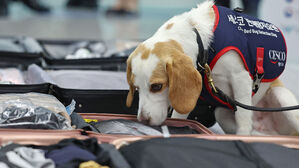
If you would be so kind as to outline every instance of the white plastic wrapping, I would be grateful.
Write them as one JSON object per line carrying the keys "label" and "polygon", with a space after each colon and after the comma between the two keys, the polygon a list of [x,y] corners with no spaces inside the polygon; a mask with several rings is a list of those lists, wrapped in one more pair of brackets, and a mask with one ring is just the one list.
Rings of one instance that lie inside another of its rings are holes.
{"label": "white plastic wrapping", "polygon": [[64,106],[53,96],[44,94],[34,93],[29,93],[25,94],[0,94],[0,128],[21,128],[44,129],[72,129],[69,115],[68,115]]}
{"label": "white plastic wrapping", "polygon": [[122,72],[87,70],[51,70],[45,71],[40,67],[34,64],[33,64],[28,67],[28,72],[27,70],[25,78],[27,84],[31,84],[50,83],[55,84],[62,88],[75,89],[91,89],[102,90],[100,89],[107,90],[128,90],[129,88],[126,77],[126,73]]}

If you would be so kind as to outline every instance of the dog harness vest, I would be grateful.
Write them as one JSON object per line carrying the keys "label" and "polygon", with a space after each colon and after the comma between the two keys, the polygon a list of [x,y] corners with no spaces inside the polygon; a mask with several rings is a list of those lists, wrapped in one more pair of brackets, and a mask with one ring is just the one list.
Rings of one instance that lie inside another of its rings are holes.
{"label": "dog harness vest", "polygon": [[[213,68],[220,57],[227,52],[231,50],[236,51],[240,56],[246,69],[253,80],[254,81],[258,80],[261,82],[270,82],[278,78],[285,68],[287,51],[285,40],[282,33],[275,25],[245,14],[234,11],[224,7],[214,5],[213,7],[215,15],[214,36],[213,42],[210,45],[208,63],[211,69]],[[213,105],[219,106],[220,105],[232,108],[230,105],[213,94],[205,76],[204,79],[204,85],[201,98]]]}

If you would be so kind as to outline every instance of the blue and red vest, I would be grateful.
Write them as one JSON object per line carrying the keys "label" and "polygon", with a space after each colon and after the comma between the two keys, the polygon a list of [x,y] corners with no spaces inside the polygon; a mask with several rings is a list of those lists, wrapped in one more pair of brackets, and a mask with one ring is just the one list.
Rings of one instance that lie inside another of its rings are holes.
{"label": "blue and red vest", "polygon": [[[285,68],[287,51],[285,40],[280,30],[272,24],[248,15],[234,11],[224,7],[214,5],[213,7],[215,15],[214,34],[214,39],[210,46],[208,61],[210,67],[212,70],[217,61],[222,55],[231,50],[235,51],[240,55],[245,67],[252,79],[256,73],[264,73],[264,76],[261,82],[270,82],[278,78]],[[224,102],[213,94],[205,76],[203,88],[200,98],[212,105],[232,108],[229,104]]]}

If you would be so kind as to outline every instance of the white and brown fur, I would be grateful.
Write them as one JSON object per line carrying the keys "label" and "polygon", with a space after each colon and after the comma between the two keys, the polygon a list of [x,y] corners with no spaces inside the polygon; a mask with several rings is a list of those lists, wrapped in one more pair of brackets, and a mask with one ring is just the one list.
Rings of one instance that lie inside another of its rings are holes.
{"label": "white and brown fur", "polygon": [[[127,99],[127,106],[131,106],[135,89],[139,90],[139,99],[138,120],[146,120],[152,125],[159,125],[164,122],[167,117],[167,110],[170,105],[175,109],[172,117],[179,118],[186,118],[195,106],[202,89],[202,77],[196,68],[196,61],[198,53],[198,45],[196,41],[196,35],[192,29],[196,27],[203,41],[204,48],[208,48],[213,36],[213,31],[215,16],[212,6],[213,1],[206,1],[190,11],[177,16],[175,16],[162,25],[154,35],[140,44],[137,48],[129,57],[127,61],[127,79],[130,86],[130,90]],[[297,104],[296,98],[283,85],[278,79],[272,83],[262,83],[258,92],[252,98],[252,80],[241,59],[237,52],[233,51],[229,51],[220,58],[212,70],[212,76],[216,86],[228,95],[238,101],[248,105],[269,105],[271,104],[281,106]],[[239,108],[234,112],[226,108],[218,107],[215,111],[216,120],[226,133],[248,134],[293,134],[298,132],[298,112],[268,113],[259,113]],[[150,86],[157,83],[163,85],[162,89],[157,92],[152,92]],[[269,121],[273,124],[262,124]]]}

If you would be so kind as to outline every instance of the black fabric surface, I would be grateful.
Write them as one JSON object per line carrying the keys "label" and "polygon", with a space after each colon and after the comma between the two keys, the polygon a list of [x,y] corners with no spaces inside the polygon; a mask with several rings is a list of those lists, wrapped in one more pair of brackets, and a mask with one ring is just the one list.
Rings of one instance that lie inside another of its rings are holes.
{"label": "black fabric surface", "polygon": [[[239,141],[216,141],[191,138],[157,138],[143,141],[138,141],[126,146],[121,147],[120,151],[132,167],[133,168],[151,168],[155,167],[160,168],[194,168],[198,167],[209,168],[249,168],[294,167],[298,167],[299,163],[298,157],[299,151],[272,144],[256,143],[246,143]],[[278,164],[271,164],[276,163]]]}
{"label": "black fabric surface", "polygon": [[260,157],[268,163],[274,168],[298,168],[299,166],[299,150],[297,149],[287,148],[282,146],[270,144],[260,143],[254,143],[251,145],[254,150],[258,153]]}
{"label": "black fabric surface", "polygon": [[87,123],[86,123],[82,117],[82,116],[75,112],[74,112],[69,116],[71,117],[71,121],[72,125],[75,125],[77,129],[82,129],[86,131],[90,131],[99,132],[98,130],[91,125]]}
{"label": "black fabric surface", "polygon": [[71,162],[74,160],[77,160],[82,162],[92,160],[96,160],[96,156],[87,150],[85,150],[79,147],[72,145],[68,145],[63,148],[54,150],[51,151],[46,154],[46,157],[52,159],[55,163],[55,164],[60,166],[64,166],[64,164]]}

